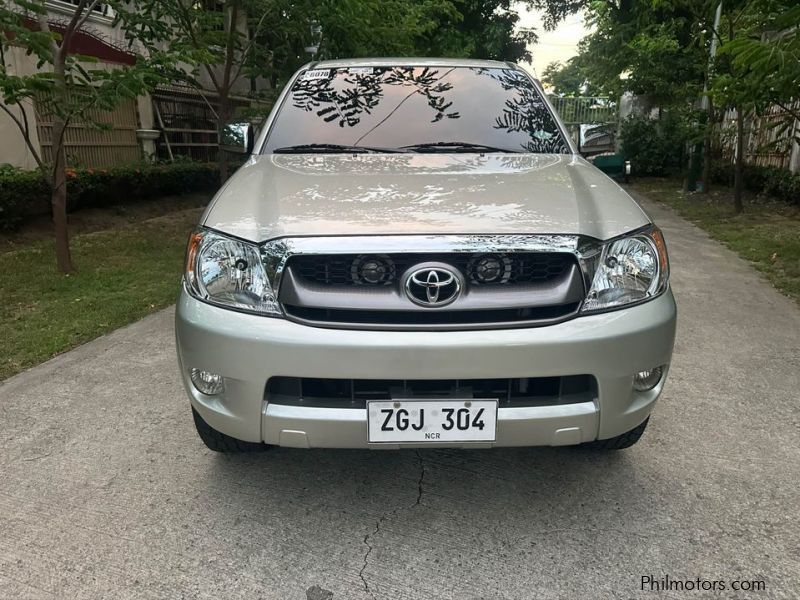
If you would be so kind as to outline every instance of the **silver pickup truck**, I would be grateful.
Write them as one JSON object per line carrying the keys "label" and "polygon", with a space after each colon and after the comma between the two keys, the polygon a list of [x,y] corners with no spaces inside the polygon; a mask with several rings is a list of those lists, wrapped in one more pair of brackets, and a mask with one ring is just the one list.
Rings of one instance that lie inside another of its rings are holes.
{"label": "silver pickup truck", "polygon": [[180,368],[200,437],[212,451],[256,451],[270,446],[348,448],[553,446],[586,444],[601,449],[627,448],[640,439],[667,377],[674,342],[676,308],[669,284],[669,264],[663,234],[621,188],[579,156],[536,81],[516,66],[500,62],[443,59],[371,59],[315,63],[302,68],[287,85],[265,124],[252,156],[219,191],[191,236],[175,321]]}

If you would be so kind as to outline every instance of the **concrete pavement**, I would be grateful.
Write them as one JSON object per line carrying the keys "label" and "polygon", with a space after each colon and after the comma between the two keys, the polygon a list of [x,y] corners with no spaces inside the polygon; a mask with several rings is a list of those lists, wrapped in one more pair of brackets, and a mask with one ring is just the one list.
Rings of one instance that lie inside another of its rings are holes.
{"label": "concrete pavement", "polygon": [[[188,405],[176,372],[170,309],[60,356],[0,384],[0,598],[195,598],[334,599],[611,598],[798,598],[800,587],[800,311],[740,259],[667,210],[645,204],[666,233],[672,257],[674,290],[679,304],[679,330],[670,381],[642,442],[624,453],[597,454],[569,449],[517,449],[469,452],[444,450],[388,452],[275,450],[261,455],[227,457],[208,453],[194,433]],[[640,592],[641,577],[722,580],[728,585],[722,594]],[[757,593],[730,592],[732,580],[763,580],[767,590]]]}

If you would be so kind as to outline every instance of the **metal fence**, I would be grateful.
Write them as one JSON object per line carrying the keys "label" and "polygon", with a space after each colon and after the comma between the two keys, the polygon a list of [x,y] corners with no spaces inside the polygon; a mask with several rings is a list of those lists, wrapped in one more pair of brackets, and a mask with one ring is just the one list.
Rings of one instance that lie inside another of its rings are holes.
{"label": "metal fence", "polygon": [[585,155],[598,154],[613,152],[616,147],[616,134],[618,126],[618,103],[607,97],[562,97],[551,95],[548,98],[581,152]]}
{"label": "metal fence", "polygon": [[547,97],[566,125],[595,124],[602,124],[617,123],[618,104],[607,97],[561,97],[552,95]]}

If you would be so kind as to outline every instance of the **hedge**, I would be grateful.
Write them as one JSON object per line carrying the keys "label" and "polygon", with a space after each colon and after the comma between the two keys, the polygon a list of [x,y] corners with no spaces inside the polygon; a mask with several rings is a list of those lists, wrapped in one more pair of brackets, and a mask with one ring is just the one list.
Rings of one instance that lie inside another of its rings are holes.
{"label": "hedge", "polygon": [[631,161],[634,175],[661,176],[681,171],[684,160],[683,152],[685,132],[678,118],[666,113],[661,120],[632,115],[622,122],[620,136],[620,152],[626,159]]}
{"label": "hedge", "polygon": [[[219,177],[216,165],[187,161],[168,164],[156,164],[144,163],[106,169],[67,169],[67,202],[69,212],[88,207],[96,207],[133,202],[164,196],[203,191],[212,191],[219,187]],[[38,171],[28,171],[0,166],[0,230],[10,230],[18,227],[26,218],[50,213],[50,190]]]}
{"label": "hedge", "polygon": [[[800,205],[800,173],[793,173],[787,169],[767,166],[749,165],[743,165],[743,182],[746,189],[755,193],[767,195],[789,203]],[[715,163],[712,165],[711,178],[712,182],[732,186],[734,182],[734,165],[730,163]]]}

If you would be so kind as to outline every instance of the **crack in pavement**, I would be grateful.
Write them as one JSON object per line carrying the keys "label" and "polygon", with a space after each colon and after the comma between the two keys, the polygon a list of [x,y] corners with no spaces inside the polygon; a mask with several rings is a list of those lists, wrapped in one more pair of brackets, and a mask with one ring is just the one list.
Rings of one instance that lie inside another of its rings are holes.
{"label": "crack in pavement", "polygon": [[[380,532],[381,524],[390,517],[395,515],[404,507],[398,507],[390,511],[383,513],[376,522],[374,532],[365,534],[363,542],[367,549],[363,558],[363,564],[359,572],[359,576],[363,584],[365,592],[367,592],[373,600],[376,598],[374,592],[369,588],[369,584],[364,574],[369,564],[369,557],[374,548],[369,540]],[[416,500],[411,506],[407,507],[409,510],[421,505],[422,496],[424,492],[425,464],[422,456],[418,450],[414,450],[419,464],[420,472],[418,482],[418,492]]]}
{"label": "crack in pavement", "polygon": [[[374,600],[376,595],[370,590],[369,585],[364,573],[368,566],[369,558],[373,548],[369,541],[370,537],[378,534],[382,522],[389,516],[385,513],[377,520],[375,528],[372,534],[368,533],[364,537],[363,543],[367,546],[367,550],[363,558],[363,564],[359,572],[359,576],[362,581],[365,590]],[[389,514],[395,513],[397,509],[396,509]]]}
{"label": "crack in pavement", "polygon": [[414,506],[420,506],[423,493],[423,486],[425,474],[425,466],[424,461],[419,451],[420,450],[415,450],[416,455],[420,466],[420,476],[418,482],[418,495]]}

